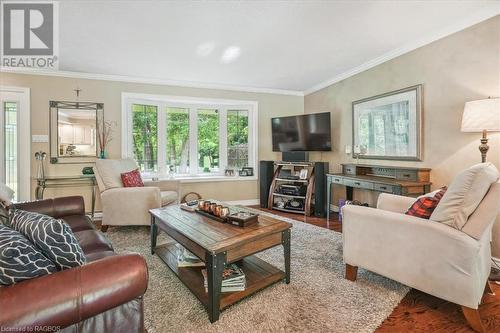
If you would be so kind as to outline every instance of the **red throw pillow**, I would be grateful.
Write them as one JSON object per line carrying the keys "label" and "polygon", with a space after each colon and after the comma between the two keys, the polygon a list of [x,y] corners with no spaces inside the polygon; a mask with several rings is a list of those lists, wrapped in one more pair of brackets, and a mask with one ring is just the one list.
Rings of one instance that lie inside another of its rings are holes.
{"label": "red throw pillow", "polygon": [[136,169],[129,172],[123,173],[121,173],[121,177],[122,181],[124,187],[144,187],[144,184],[141,177],[140,173],[138,169]]}
{"label": "red throw pillow", "polygon": [[435,198],[439,200],[443,197],[445,192],[446,192],[447,188],[446,186],[442,187],[441,187],[440,191],[435,194],[434,197]]}
{"label": "red throw pillow", "polygon": [[448,188],[444,187],[432,197],[424,197],[417,199],[407,211],[407,212],[404,214],[426,219],[429,219],[435,209],[443,196],[447,189]]}

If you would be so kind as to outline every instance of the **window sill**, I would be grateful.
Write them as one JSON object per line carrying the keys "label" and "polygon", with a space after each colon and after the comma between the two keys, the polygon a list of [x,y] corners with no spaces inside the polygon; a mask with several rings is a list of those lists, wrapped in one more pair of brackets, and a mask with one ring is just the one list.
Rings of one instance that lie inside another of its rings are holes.
{"label": "window sill", "polygon": [[[226,182],[249,181],[255,181],[258,179],[256,175],[252,176],[229,176],[214,175],[210,176],[180,176],[172,178],[159,178],[159,180],[177,180],[183,183],[193,183],[214,182]],[[151,180],[151,177],[143,176],[145,180]]]}

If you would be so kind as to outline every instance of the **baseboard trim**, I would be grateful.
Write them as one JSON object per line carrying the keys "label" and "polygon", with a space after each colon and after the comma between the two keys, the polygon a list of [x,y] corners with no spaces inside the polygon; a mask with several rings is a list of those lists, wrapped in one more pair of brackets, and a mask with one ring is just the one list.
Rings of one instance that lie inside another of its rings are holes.
{"label": "baseboard trim", "polygon": [[246,200],[228,201],[222,201],[230,205],[241,205],[246,206],[257,205],[261,202],[260,201],[259,199],[248,199],[250,200]]}

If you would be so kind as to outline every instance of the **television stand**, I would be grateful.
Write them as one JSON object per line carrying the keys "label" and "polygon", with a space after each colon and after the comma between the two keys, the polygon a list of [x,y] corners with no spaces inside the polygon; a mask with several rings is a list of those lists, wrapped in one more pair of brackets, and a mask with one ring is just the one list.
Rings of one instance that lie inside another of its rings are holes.
{"label": "television stand", "polygon": [[[325,174],[328,170],[328,163],[320,162],[297,162],[282,161],[278,162],[274,162],[275,169],[273,178],[270,186],[268,200],[268,208],[290,213],[302,214],[306,216],[310,216],[314,214],[320,216],[324,215],[325,209],[322,205],[325,201],[326,191],[317,191],[318,185],[325,178]],[[320,187],[325,190],[324,186]]]}

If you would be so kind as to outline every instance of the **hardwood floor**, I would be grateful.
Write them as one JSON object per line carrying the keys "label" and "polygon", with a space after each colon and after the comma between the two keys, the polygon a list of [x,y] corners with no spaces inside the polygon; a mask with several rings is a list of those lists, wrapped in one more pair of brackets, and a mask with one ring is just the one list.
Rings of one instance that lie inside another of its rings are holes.
{"label": "hardwood floor", "polygon": [[[397,306],[390,315],[380,326],[376,331],[378,333],[397,333],[410,332],[425,333],[429,332],[436,333],[465,333],[474,332],[467,324],[461,310],[460,306],[419,291],[412,289]],[[495,295],[486,294],[483,298],[483,302],[479,309],[481,320],[485,328],[487,333],[500,333],[500,284],[492,282],[491,284]],[[285,213],[273,210],[263,209],[262,210],[332,230],[341,232],[342,226],[338,220],[336,214],[332,215],[332,220],[328,222],[325,218],[309,217],[305,217],[301,215]],[[251,207],[260,209],[259,205]]]}

